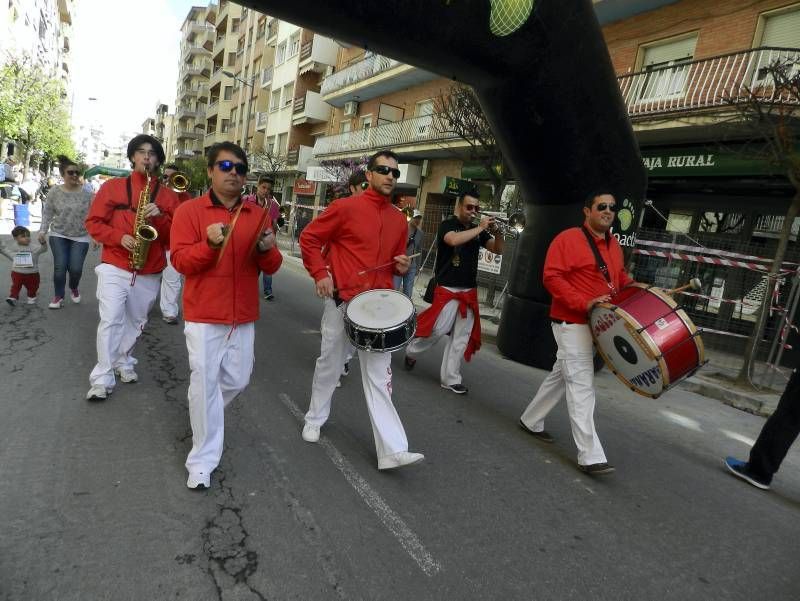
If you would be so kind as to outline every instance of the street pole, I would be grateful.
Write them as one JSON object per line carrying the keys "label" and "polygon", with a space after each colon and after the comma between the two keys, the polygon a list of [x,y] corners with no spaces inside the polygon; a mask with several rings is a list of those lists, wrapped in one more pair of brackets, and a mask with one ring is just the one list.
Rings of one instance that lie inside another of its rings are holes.
{"label": "street pole", "polygon": [[241,143],[240,145],[247,155],[247,144],[252,96],[254,88],[254,83],[257,77],[257,74],[249,78],[249,80],[245,80],[235,75],[231,72],[223,69],[222,73],[227,76],[239,82],[247,88],[251,88],[246,90],[247,98],[245,113],[245,119],[241,136]]}

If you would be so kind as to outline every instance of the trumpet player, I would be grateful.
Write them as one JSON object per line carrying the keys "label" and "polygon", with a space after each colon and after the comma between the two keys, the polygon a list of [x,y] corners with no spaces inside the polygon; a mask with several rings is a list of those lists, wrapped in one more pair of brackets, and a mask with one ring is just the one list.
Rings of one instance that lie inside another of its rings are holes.
{"label": "trumpet player", "polygon": [[482,247],[496,254],[502,254],[504,242],[502,236],[493,236],[488,232],[495,231],[494,217],[482,216],[477,225],[473,225],[474,219],[480,211],[478,190],[475,188],[458,196],[453,215],[443,221],[438,228],[435,273],[436,282],[432,305],[418,316],[416,336],[406,348],[405,367],[409,371],[414,368],[418,355],[431,348],[443,335],[449,335],[443,355],[440,371],[440,386],[457,394],[467,394],[468,388],[462,383],[461,366],[462,355],[468,362],[481,345],[481,332],[477,291],[478,250]]}
{"label": "trumpet player", "polygon": [[[161,273],[166,265],[166,252],[173,213],[178,201],[175,192],[160,185],[154,174],[166,158],[161,144],[152,136],[141,134],[131,139],[127,148],[127,156],[133,166],[129,177],[109,179],[96,194],[85,221],[86,229],[92,238],[103,245],[100,264],[95,268],[100,321],[97,332],[97,363],[90,375],[90,388],[85,398],[92,401],[104,401],[116,385],[116,375],[124,383],[135,383],[139,378],[134,368],[137,362],[132,353],[135,342],[141,333],[160,287]],[[145,245],[139,234],[139,221],[144,221],[149,229],[148,237],[156,236]]]}
{"label": "trumpet player", "polygon": [[[178,323],[179,306],[178,299],[181,291],[182,283],[181,275],[175,270],[171,263],[169,250],[166,250],[166,260],[167,264],[162,274],[160,293],[160,308],[162,315],[162,319],[165,323],[173,325]],[[175,176],[180,173],[176,164],[169,164],[164,167],[162,178],[163,185],[172,189]],[[192,195],[185,189],[177,189],[173,188],[177,195],[178,203],[180,204],[190,199]]]}
{"label": "trumpet player", "polygon": [[259,318],[258,273],[274,274],[282,263],[282,257],[276,245],[268,209],[242,199],[241,193],[248,169],[247,157],[240,147],[230,142],[223,142],[210,147],[206,169],[212,185],[207,193],[181,205],[177,210],[171,237],[171,253],[174,267],[186,277],[183,303],[186,341],[191,372],[188,394],[190,420],[194,441],[185,463],[188,474],[187,487],[191,489],[209,488],[211,474],[220,462],[223,448],[224,426],[224,408],[248,386],[254,362],[254,322]]}

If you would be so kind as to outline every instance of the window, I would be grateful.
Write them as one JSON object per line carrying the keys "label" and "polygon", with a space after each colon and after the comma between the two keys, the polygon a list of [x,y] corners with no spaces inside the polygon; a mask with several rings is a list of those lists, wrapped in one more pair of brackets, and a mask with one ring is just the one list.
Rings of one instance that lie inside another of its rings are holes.
{"label": "window", "polygon": [[236,53],[234,52],[229,52],[228,55],[227,66],[234,66],[236,61]]}
{"label": "window", "polygon": [[285,61],[286,55],[286,42],[283,42],[277,46],[275,57],[275,65],[280,65]]}
{"label": "window", "polygon": [[265,151],[269,153],[273,153],[274,152],[275,140],[275,136],[271,136],[266,138],[265,143]]}
{"label": "window", "polygon": [[270,111],[274,111],[280,108],[280,104],[281,90],[275,90],[271,93],[269,109]]}
{"label": "window", "polygon": [[300,32],[297,32],[291,36],[289,42],[289,57],[292,57],[298,54],[300,50]]}
{"label": "window", "polygon": [[278,135],[278,146],[276,152],[277,155],[281,156],[285,156],[287,152],[288,137],[288,133],[283,133]]}
{"label": "window", "polygon": [[233,91],[233,86],[225,86],[224,89],[224,97],[223,95],[224,100],[230,100],[232,99]]}
{"label": "window", "polygon": [[698,233],[738,234],[742,232],[745,219],[744,215],[740,213],[714,212],[702,212],[698,225]]}
{"label": "window", "polygon": [[639,89],[637,94],[638,98],[642,102],[682,96],[689,72],[689,65],[685,64],[693,59],[697,38],[697,34],[690,36],[643,47],[642,64],[642,70],[650,73],[640,80]]}
{"label": "window", "polygon": [[360,117],[360,128],[365,131],[371,128],[372,122],[372,115],[365,115]]}
{"label": "window", "polygon": [[424,137],[431,134],[431,126],[433,119],[432,115],[434,111],[434,101],[431,99],[416,103],[415,110],[415,130],[418,137]]}
{"label": "window", "polygon": [[223,133],[227,133],[229,130],[229,123],[230,123],[229,119],[223,119],[221,120],[220,131]]}
{"label": "window", "polygon": [[239,27],[240,23],[240,19],[236,18],[234,18],[233,20],[232,18],[231,32],[234,33],[238,32]]}
{"label": "window", "polygon": [[292,104],[294,99],[294,82],[292,82],[283,87],[283,105],[284,107],[288,106]]}
{"label": "window", "polygon": [[678,210],[676,211],[670,210],[667,221],[666,230],[670,232],[681,233],[689,233],[690,231],[693,218],[693,212],[690,210]]}
{"label": "window", "polygon": [[[753,76],[753,85],[760,85],[771,84],[771,81],[766,81],[766,67],[778,62],[789,62],[797,58],[796,48],[800,48],[800,9],[796,8],[792,10],[777,11],[763,16],[760,24],[761,30],[761,46],[773,48],[770,50],[763,50],[757,53],[757,63],[754,67]],[[795,63],[787,74],[790,78],[794,76],[800,68],[799,64]],[[774,48],[791,48],[792,50],[779,51]]]}
{"label": "window", "polygon": [[343,121],[340,124],[340,133],[346,133],[350,132],[352,128],[352,123],[350,119]]}

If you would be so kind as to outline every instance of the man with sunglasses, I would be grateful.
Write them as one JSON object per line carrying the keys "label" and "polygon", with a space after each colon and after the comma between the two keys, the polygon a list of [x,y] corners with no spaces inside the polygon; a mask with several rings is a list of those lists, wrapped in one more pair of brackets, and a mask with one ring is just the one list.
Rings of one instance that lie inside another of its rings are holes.
{"label": "man with sunglasses", "polygon": [[469,390],[462,382],[461,359],[470,360],[473,354],[479,350],[481,343],[481,333],[477,292],[477,275],[479,248],[483,247],[496,254],[502,254],[504,243],[502,236],[493,237],[487,230],[494,229],[494,218],[485,215],[475,224],[475,219],[480,210],[478,189],[474,189],[458,196],[453,215],[440,224],[437,234],[437,255],[435,265],[436,286],[432,305],[418,316],[418,325],[415,337],[406,349],[405,366],[408,371],[412,370],[417,360],[417,356],[433,347],[443,335],[449,335],[444,351],[440,371],[440,386],[457,394],[466,394]]}
{"label": "man with sunglasses", "polygon": [[[167,265],[162,273],[162,278],[160,292],[160,308],[162,315],[162,319],[166,324],[174,325],[178,323],[178,315],[179,311],[178,300],[181,291],[182,283],[181,275],[174,268],[171,262],[169,249],[166,253]],[[173,163],[164,167],[162,177],[162,182],[164,186],[168,186],[170,179],[174,174],[179,172],[178,166]],[[187,191],[176,192],[179,204],[188,200],[193,196]]]}
{"label": "man with sunglasses", "polygon": [[[625,270],[621,247],[610,231],[616,211],[616,201],[610,193],[601,191],[588,194],[583,211],[585,220],[582,226],[568,229],[557,235],[549,246],[543,270],[543,284],[552,297],[550,312],[552,330],[558,349],[553,368],[520,418],[520,426],[542,442],[553,442],[553,437],[544,430],[544,419],[559,401],[566,398],[573,437],[578,450],[578,468],[585,473],[598,475],[611,473],[615,469],[608,462],[596,431],[593,414],[595,405],[593,350],[592,338],[588,324],[588,314],[595,303],[608,301],[614,292],[633,282]],[[600,270],[596,256],[590,245],[591,240],[607,267],[608,281]]]}
{"label": "man with sunglasses", "polygon": [[210,475],[220,462],[223,449],[224,425],[224,408],[245,389],[249,382],[254,362],[254,323],[259,317],[259,273],[273,274],[281,266],[282,257],[276,245],[269,213],[254,203],[242,201],[241,193],[248,169],[247,157],[240,147],[228,141],[212,145],[208,153],[207,172],[212,186],[206,194],[182,204],[177,210],[171,234],[171,256],[176,270],[185,276],[185,292],[183,302],[186,341],[191,372],[188,394],[193,443],[185,464],[188,472],[187,488],[201,489],[210,487]]}
{"label": "man with sunglasses", "polygon": [[[314,280],[317,294],[325,300],[321,326],[321,353],[316,362],[309,409],[305,416],[302,438],[309,443],[318,443],[321,427],[329,416],[332,399],[350,343],[344,329],[343,314],[347,302],[358,294],[373,289],[392,288],[393,275],[406,273],[410,262],[405,253],[407,226],[405,216],[391,205],[391,196],[400,173],[396,154],[385,149],[376,153],[368,161],[366,175],[369,186],[367,190],[352,197],[335,201],[302,231],[300,243],[304,265]],[[425,458],[422,454],[409,452],[406,434],[391,398],[391,353],[372,353],[359,350],[362,384],[373,431],[379,471],[420,463]],[[389,265],[382,269],[371,269],[384,264]]]}
{"label": "man with sunglasses", "polygon": [[[86,396],[91,401],[104,401],[116,384],[115,373],[124,384],[138,381],[138,376],[134,369],[137,362],[131,353],[135,343],[143,329],[160,288],[161,274],[166,265],[166,249],[168,245],[173,213],[178,202],[175,192],[161,185],[155,175],[166,158],[160,142],[151,136],[140,133],[128,143],[127,154],[132,166],[132,172],[127,178],[116,178],[106,181],[95,196],[85,222],[90,237],[103,245],[100,264],[96,267],[100,322],[97,333],[98,361],[90,376],[91,387]],[[158,237],[149,244],[144,267],[135,271],[130,268],[131,255],[135,245],[134,227],[140,196],[149,177],[150,187],[150,202],[143,212],[147,222],[157,230]]]}

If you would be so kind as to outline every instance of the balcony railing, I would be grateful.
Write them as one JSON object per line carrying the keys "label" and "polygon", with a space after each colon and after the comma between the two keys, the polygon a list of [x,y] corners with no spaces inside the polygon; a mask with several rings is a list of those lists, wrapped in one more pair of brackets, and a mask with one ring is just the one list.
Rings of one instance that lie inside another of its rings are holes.
{"label": "balcony railing", "polygon": [[346,133],[318,138],[314,147],[314,155],[322,155],[344,153],[359,151],[366,151],[377,148],[389,148],[405,145],[428,144],[438,142],[457,140],[458,136],[447,126],[447,122],[440,114],[433,114],[408,119]]}
{"label": "balcony railing", "polygon": [[398,61],[380,55],[374,54],[327,77],[323,81],[321,87],[321,94],[324,96],[348,86],[367,79],[382,72],[402,64]]}
{"label": "balcony railing", "polygon": [[767,68],[777,62],[795,62],[793,69],[800,72],[800,49],[764,47],[705,59],[684,62],[670,66],[643,71],[618,77],[620,88],[630,117],[646,116],[663,113],[678,112],[725,106],[738,101],[744,102],[753,95],[766,100],[798,104],[798,99],[776,93],[774,82],[767,72]]}

